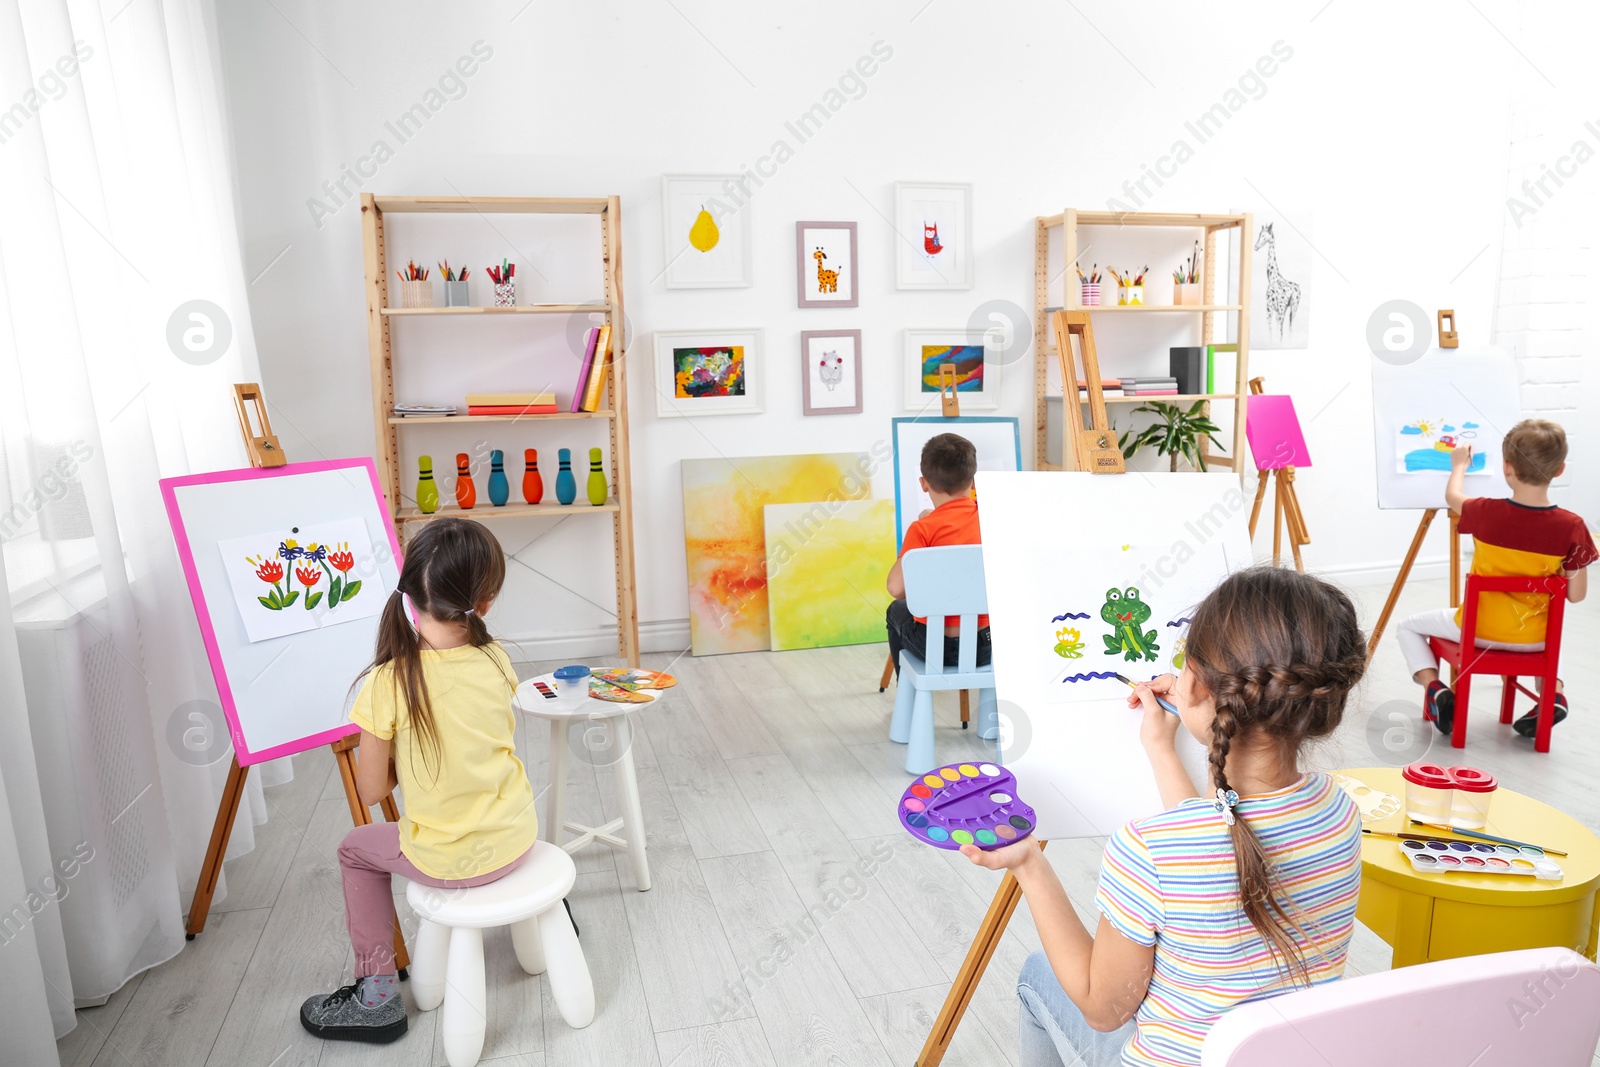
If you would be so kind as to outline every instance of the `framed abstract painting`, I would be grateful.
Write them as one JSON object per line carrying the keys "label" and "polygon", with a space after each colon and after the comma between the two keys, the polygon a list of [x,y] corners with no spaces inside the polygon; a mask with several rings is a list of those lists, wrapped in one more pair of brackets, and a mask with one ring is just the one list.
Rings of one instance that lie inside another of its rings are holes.
{"label": "framed abstract painting", "polygon": [[859,413],[863,410],[861,352],[861,330],[836,330],[832,331],[803,331],[801,337],[801,363],[803,394],[803,414],[808,415]]}
{"label": "framed abstract painting", "polygon": [[857,224],[853,222],[796,222],[798,306],[802,308],[854,308],[859,306],[857,243]]}
{"label": "framed abstract painting", "polygon": [[903,290],[962,290],[974,288],[974,256],[972,244],[972,186],[967,184],[915,183],[896,183],[896,288]]}
{"label": "framed abstract painting", "polygon": [[998,409],[1001,370],[999,364],[987,358],[986,335],[983,331],[907,329],[905,333],[904,371],[906,408],[919,415],[940,412],[940,368],[947,364],[954,365],[956,390],[962,411]]}
{"label": "framed abstract painting", "polygon": [[655,348],[657,414],[662,417],[683,417],[759,413],[762,409],[763,366],[762,359],[763,332],[760,328],[699,331],[657,331],[654,336]]}

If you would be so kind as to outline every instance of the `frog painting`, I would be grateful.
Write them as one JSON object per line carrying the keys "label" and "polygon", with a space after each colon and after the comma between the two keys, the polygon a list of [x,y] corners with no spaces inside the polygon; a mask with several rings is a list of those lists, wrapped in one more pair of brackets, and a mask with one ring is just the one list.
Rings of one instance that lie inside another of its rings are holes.
{"label": "frog painting", "polygon": [[1139,628],[1151,617],[1151,607],[1141,600],[1138,588],[1131,586],[1121,590],[1115,588],[1108,590],[1100,614],[1101,619],[1112,627],[1112,632],[1103,636],[1106,654],[1114,656],[1120,653],[1125,660],[1132,662],[1141,659],[1153,662],[1158,658],[1160,647],[1157,642],[1158,632],[1154,629],[1145,631]]}

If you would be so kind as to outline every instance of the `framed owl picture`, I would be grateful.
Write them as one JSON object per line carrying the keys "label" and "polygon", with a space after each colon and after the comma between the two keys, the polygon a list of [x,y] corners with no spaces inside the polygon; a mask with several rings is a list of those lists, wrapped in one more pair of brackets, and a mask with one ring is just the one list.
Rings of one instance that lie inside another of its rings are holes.
{"label": "framed owl picture", "polygon": [[801,335],[801,366],[803,390],[803,414],[807,416],[832,414],[861,413],[862,408],[861,330],[836,330],[832,331],[804,331]]}
{"label": "framed owl picture", "polygon": [[972,188],[969,184],[918,183],[896,182],[896,288],[902,290],[966,290],[974,287],[974,253],[972,243]]}

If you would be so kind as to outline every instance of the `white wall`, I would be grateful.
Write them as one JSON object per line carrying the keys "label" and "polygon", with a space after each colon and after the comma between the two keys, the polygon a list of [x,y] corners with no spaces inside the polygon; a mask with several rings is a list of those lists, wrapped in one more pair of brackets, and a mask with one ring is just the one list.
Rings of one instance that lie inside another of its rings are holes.
{"label": "white wall", "polygon": [[[984,301],[1002,299],[1032,309],[1033,217],[1066,207],[1101,208],[1185,137],[1194,154],[1137,206],[1175,211],[1310,210],[1319,259],[1308,292],[1313,348],[1254,356],[1251,369],[1296,398],[1316,464],[1299,478],[1317,569],[1379,573],[1402,555],[1416,517],[1375,511],[1365,324],[1375,306],[1394,297],[1458,310],[1464,344],[1489,341],[1505,208],[1512,47],[1476,13],[1436,5],[1286,4],[1072,6],[1043,2],[972,6],[873,2],[802,7],[708,2],[462,5],[220,1],[219,23],[238,166],[251,306],[273,417],[293,456],[366,454],[372,451],[358,203],[322,189],[383,139],[394,152],[359,188],[384,193],[622,196],[642,620],[669,624],[686,616],[678,462],[687,457],[868,449],[902,411],[899,350],[904,327],[961,327]],[[661,280],[660,174],[739,171],[782,141],[794,152],[753,198],[756,284],[748,290],[667,290]],[[653,411],[650,330],[763,325],[769,383],[764,415],[660,421]],[[976,287],[968,293],[896,292],[890,224],[895,180],[969,181],[975,185]],[[608,623],[609,568],[592,562],[592,527],[572,518],[523,555],[549,577],[515,566],[497,628],[518,636],[590,631]],[[862,306],[852,312],[795,309],[793,224],[798,218],[859,221]],[[799,331],[827,327],[863,329],[866,407],[861,415],[802,418],[797,363]],[[1280,41],[1293,51],[1212,139],[1197,145],[1183,124],[1219,101]],[[383,125],[420,100],[477,41],[493,52],[403,145]],[[873,46],[893,54],[848,94],[823,128],[803,144],[784,126],[826,96]],[[1031,374],[1021,369],[1005,377],[1003,410],[1031,422]],[[545,529],[530,523],[498,526],[513,550]],[[540,269],[558,274],[564,251],[553,242]],[[670,624],[653,639],[685,644]],[[1541,33],[1578,33],[1556,18]],[[1523,51],[1542,58],[1540,41],[1520,41]],[[334,211],[314,221],[313,197]]]}

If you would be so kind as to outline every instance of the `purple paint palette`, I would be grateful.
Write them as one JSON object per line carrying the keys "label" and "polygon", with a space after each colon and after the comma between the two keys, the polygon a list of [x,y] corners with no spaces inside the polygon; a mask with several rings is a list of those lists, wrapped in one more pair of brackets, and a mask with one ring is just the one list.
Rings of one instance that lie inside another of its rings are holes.
{"label": "purple paint palette", "polygon": [[993,763],[962,763],[933,769],[917,779],[904,793],[899,804],[900,822],[913,837],[935,847],[952,850],[969,843],[986,850],[1002,847],[1030,834],[1036,822],[1035,811],[1016,796],[1016,781],[1012,773]]}

